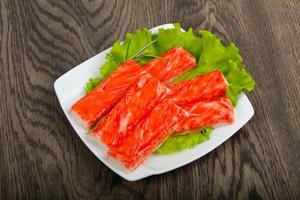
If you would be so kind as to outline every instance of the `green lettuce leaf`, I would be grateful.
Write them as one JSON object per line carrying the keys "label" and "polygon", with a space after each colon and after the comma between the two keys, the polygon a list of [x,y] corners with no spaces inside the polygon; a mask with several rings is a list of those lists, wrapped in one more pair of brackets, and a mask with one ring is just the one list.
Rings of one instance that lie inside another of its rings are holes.
{"label": "green lettuce leaf", "polygon": [[229,83],[228,89],[227,91],[227,95],[231,100],[233,105],[235,106],[237,103],[238,95],[243,91],[241,90],[245,89],[250,92],[251,91],[253,90],[255,86],[255,82],[252,78],[250,74],[245,70],[244,66],[240,63],[234,62],[230,62],[229,65],[231,70],[225,75],[226,78]]}
{"label": "green lettuce leaf", "polygon": [[157,36],[157,40],[154,45],[153,45],[155,49],[157,54],[159,55],[166,52],[171,49],[177,46],[180,46],[191,53],[197,59],[202,51],[202,42],[200,38],[194,35],[193,31],[191,28],[187,31],[183,33],[179,24],[174,24],[175,27],[172,29],[160,29],[158,34]]}
{"label": "green lettuce leaf", "polygon": [[[135,33],[127,33],[124,42],[117,41],[114,43],[110,52],[106,57],[106,61],[104,65],[100,68],[100,74],[105,78],[111,74],[115,69],[127,59],[132,57],[141,49],[152,41],[152,35],[150,31],[146,29],[140,30],[142,29],[138,29]],[[151,45],[142,53],[155,54],[155,50],[154,49]],[[143,58],[139,60],[141,63],[145,63],[147,60]]]}
{"label": "green lettuce leaf", "polygon": [[202,42],[202,51],[200,54],[199,61],[197,67],[177,78],[174,82],[179,82],[185,80],[191,79],[214,70],[221,70],[227,80],[229,84],[228,92],[227,94],[231,100],[234,106],[235,104],[236,106],[238,94],[244,89],[250,91],[254,89],[255,83],[251,76],[245,69],[242,63],[242,59],[239,53],[239,49],[232,43],[227,46],[223,45],[220,39],[213,34],[207,31],[202,30],[200,31]]}
{"label": "green lettuce leaf", "polygon": [[90,78],[87,83],[86,86],[85,90],[86,92],[87,93],[88,93],[94,89],[103,79],[103,78],[99,76],[99,77]]}
{"label": "green lettuce leaf", "polygon": [[231,69],[229,63],[233,61],[240,63],[242,62],[242,59],[237,48],[232,43],[227,46],[223,45],[220,39],[210,32],[201,30],[201,40],[202,50],[199,56],[199,61],[196,68],[194,68],[188,72],[182,75],[175,80],[175,82],[191,79],[203,74],[210,72],[210,71],[218,69],[222,71],[225,76]]}
{"label": "green lettuce leaf", "polygon": [[160,154],[168,154],[180,151],[184,149],[191,148],[200,143],[209,139],[209,136],[212,130],[211,128],[207,128],[205,129],[200,130],[202,131],[187,134],[169,137],[156,151],[155,153]]}

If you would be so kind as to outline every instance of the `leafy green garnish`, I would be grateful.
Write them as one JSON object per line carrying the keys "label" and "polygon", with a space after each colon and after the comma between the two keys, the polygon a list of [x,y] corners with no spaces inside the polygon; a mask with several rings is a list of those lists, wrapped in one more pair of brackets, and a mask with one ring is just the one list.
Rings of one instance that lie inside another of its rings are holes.
{"label": "leafy green garnish", "polygon": [[229,84],[228,92],[227,94],[231,100],[234,106],[237,102],[237,96],[243,89],[247,89],[249,91],[253,90],[255,83],[251,76],[245,69],[242,63],[242,59],[239,53],[239,49],[232,43],[227,46],[223,45],[220,39],[210,32],[201,30],[200,32],[202,41],[202,50],[197,67],[184,74],[176,79],[175,82],[179,82],[185,80],[191,79],[214,70],[221,70],[227,80]]}
{"label": "leafy green garnish", "polygon": [[90,78],[87,83],[86,86],[85,90],[86,92],[87,93],[88,93],[94,89],[103,79],[100,77],[93,77],[95,78]]}
{"label": "leafy green garnish", "polygon": [[[114,43],[110,52],[106,57],[106,62],[100,69],[99,77],[90,79],[87,85],[86,92],[90,92],[98,84],[107,77],[122,63],[127,59],[133,58],[142,64],[146,62],[151,58],[159,57],[163,53],[179,45],[191,53],[197,59],[197,66],[179,77],[173,82],[178,82],[194,78],[198,76],[217,69],[222,71],[228,82],[228,87],[227,94],[235,106],[239,94],[244,88],[248,91],[254,90],[255,82],[246,70],[243,64],[242,59],[239,53],[239,49],[232,43],[226,46],[222,43],[220,38],[208,31],[204,30],[199,30],[200,36],[194,34],[192,28],[186,32],[182,32],[179,24],[175,24],[173,29],[160,29],[158,34],[151,34],[149,30],[145,29],[139,29],[134,33],[127,33],[123,43],[117,41]],[[169,137],[164,144],[155,152],[159,154],[172,153],[186,148],[190,148],[208,139],[212,129],[205,128],[199,133],[190,133],[183,135]]]}
{"label": "leafy green garnish", "polygon": [[241,63],[233,62],[229,62],[230,69],[231,69],[225,76],[229,84],[227,92],[227,95],[231,100],[234,106],[237,104],[237,100],[238,96],[243,89],[245,89],[250,92],[251,91],[253,90],[255,86],[255,82],[252,78],[250,74],[246,71],[244,67]]}
{"label": "leafy green garnish", "polygon": [[201,42],[202,44],[201,38],[198,37],[193,34],[193,30],[191,29],[190,29],[186,32],[182,32],[181,28],[179,24],[175,24],[173,29],[160,29],[158,34],[157,37],[157,41],[154,45],[157,54],[161,54],[177,46],[180,46],[191,53],[196,59],[198,59],[200,54],[202,51],[202,47]]}
{"label": "leafy green garnish", "polygon": [[[127,33],[124,42],[117,41],[114,43],[110,52],[106,57],[106,61],[104,65],[100,68],[100,72],[101,76],[105,78],[111,74],[117,67],[127,59],[136,56],[136,54],[140,52],[141,53],[153,54],[156,55],[154,49],[152,45],[148,45],[153,42],[152,37],[152,35],[150,31],[146,29],[140,30],[142,29],[138,29],[134,34],[132,33]],[[148,61],[150,59],[140,58],[140,60],[139,60],[142,64]],[[146,46],[148,47],[144,49],[143,48]],[[144,50],[142,52],[141,49],[142,49]]]}
{"label": "leafy green garnish", "polygon": [[205,128],[207,129],[203,129],[200,131],[187,134],[174,136],[170,137],[157,149],[155,153],[160,154],[168,154],[183,150],[184,149],[191,148],[200,143],[209,139],[209,134],[211,133],[212,129],[210,128]]}

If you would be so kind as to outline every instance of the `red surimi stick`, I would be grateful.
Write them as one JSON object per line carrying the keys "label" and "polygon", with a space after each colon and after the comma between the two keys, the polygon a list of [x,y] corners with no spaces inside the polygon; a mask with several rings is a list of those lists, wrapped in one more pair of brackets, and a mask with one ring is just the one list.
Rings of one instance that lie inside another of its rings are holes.
{"label": "red surimi stick", "polygon": [[196,60],[191,54],[180,47],[176,47],[171,50],[161,55],[161,58],[156,58],[144,65],[146,70],[158,79],[163,82],[169,82],[171,81],[180,75],[196,66]]}
{"label": "red surimi stick", "polygon": [[203,100],[210,99],[223,96],[226,94],[227,88],[227,83],[221,71],[216,70],[209,73],[205,74],[193,79],[181,82],[174,84],[168,98],[178,105],[182,106]]}
{"label": "red surimi stick", "polygon": [[143,119],[134,129],[130,130],[125,138],[119,141],[118,145],[113,145],[109,150],[109,155],[110,155],[120,161],[128,170],[132,170],[137,167],[156,150],[158,146],[164,142],[176,129],[179,122],[185,117],[189,114],[183,109],[170,101],[166,99],[161,102],[152,110],[148,116]]}
{"label": "red surimi stick", "polygon": [[140,79],[132,86],[124,97],[117,104],[111,111],[91,132],[102,141],[108,147],[115,144],[126,135],[126,133],[136,125],[137,125],[139,121],[153,109],[159,102],[162,99],[167,95],[170,90],[163,84],[150,74],[148,72],[144,72]]}
{"label": "red surimi stick", "polygon": [[87,128],[92,126],[101,119],[104,115],[108,113],[111,109],[126,93],[131,85],[138,79],[140,74],[142,70],[141,66],[133,60],[128,60],[112,73],[110,77],[105,80],[93,90],[81,99],[75,103],[72,107],[72,112],[81,123]]}
{"label": "red surimi stick", "polygon": [[230,100],[226,95],[222,97],[208,100],[199,101],[193,104],[184,106],[183,108],[188,111],[190,115],[186,117],[180,124],[176,130],[176,134],[182,134],[186,132],[186,131],[197,130],[204,128],[211,127],[217,127],[223,125],[228,125],[233,123],[234,119],[234,110]]}

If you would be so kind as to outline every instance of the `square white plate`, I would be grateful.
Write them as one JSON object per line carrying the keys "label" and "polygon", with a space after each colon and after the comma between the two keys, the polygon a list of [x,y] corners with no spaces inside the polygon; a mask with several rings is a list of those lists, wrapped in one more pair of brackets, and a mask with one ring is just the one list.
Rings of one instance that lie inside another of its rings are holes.
{"label": "square white plate", "polygon": [[[70,109],[73,104],[85,94],[85,84],[90,77],[96,76],[99,72],[99,67],[103,65],[105,61],[105,55],[111,49],[109,48],[72,69],[57,79],[54,84],[55,91],[61,106],[67,118],[80,138],[93,153],[99,159],[108,167],[123,178],[129,181],[133,181],[141,179],[151,175],[160,174],[177,168],[187,164],[205,155],[217,147],[229,138],[251,119],[254,114],[254,110],[247,96],[243,92],[239,98],[238,103],[235,109],[235,116],[236,118],[234,124],[217,128],[213,130],[209,140],[202,143],[191,149],[188,149],[177,153],[166,155],[152,155],[137,169],[130,173],[125,170],[120,164],[108,156],[107,155],[106,150],[102,144],[89,134],[86,134],[86,130],[71,117],[70,113]],[[151,32],[156,33],[161,28],[167,29],[169,28],[173,28],[173,24],[166,24],[151,29]]]}

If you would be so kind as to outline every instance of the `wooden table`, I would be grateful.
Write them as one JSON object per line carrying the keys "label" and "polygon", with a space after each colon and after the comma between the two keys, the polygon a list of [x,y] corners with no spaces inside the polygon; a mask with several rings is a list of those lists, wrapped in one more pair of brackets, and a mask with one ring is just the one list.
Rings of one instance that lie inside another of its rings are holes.
{"label": "wooden table", "polygon": [[[260,199],[300,199],[300,41],[300,2],[296,0],[288,0],[208,1],[177,0],[127,1],[123,0],[91,1],[21,1],[1,0],[0,40],[1,44],[0,92],[0,171],[1,199],[23,198],[48,199],[193,199]],[[255,115],[252,120],[231,138],[215,150],[204,157],[186,166],[162,175],[154,176],[135,182],[127,182],[114,173],[100,162],[81,141],[65,118],[54,92],[53,81],[70,69],[112,45],[115,40],[123,38],[125,33],[140,27],[151,27],[170,22],[180,22],[184,28],[207,29],[218,35],[227,43],[232,41],[240,48],[245,64],[257,83],[255,91],[248,95],[255,108]]]}

